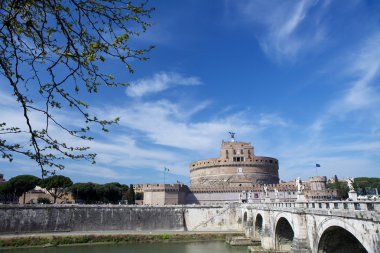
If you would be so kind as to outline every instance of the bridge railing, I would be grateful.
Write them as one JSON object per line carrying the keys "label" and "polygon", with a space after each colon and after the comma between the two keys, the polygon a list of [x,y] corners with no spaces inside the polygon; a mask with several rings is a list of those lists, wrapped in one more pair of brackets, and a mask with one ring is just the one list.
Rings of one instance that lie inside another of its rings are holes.
{"label": "bridge railing", "polygon": [[293,209],[297,208],[308,209],[312,210],[316,209],[323,210],[330,210],[353,211],[372,211],[380,213],[380,201],[316,201],[314,202],[275,202],[257,203],[253,203],[247,204],[248,206],[261,208],[282,209]]}

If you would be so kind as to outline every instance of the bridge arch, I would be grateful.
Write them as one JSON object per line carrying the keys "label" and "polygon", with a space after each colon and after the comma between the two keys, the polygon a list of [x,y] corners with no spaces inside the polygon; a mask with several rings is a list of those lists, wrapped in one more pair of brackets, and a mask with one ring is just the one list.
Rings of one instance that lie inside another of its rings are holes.
{"label": "bridge arch", "polygon": [[289,219],[288,215],[281,215],[276,219],[275,228],[275,249],[277,250],[290,251],[291,249],[294,237],[294,230],[292,225],[291,224],[291,219]]}
{"label": "bridge arch", "polygon": [[243,223],[245,226],[248,220],[248,211],[244,211],[243,218]]}
{"label": "bridge arch", "polygon": [[264,223],[263,216],[259,213],[258,212],[255,219],[255,223],[254,227],[255,233],[254,231],[255,236],[257,239],[261,239],[261,237],[263,226],[263,221]]}
{"label": "bridge arch", "polygon": [[371,247],[367,244],[367,240],[365,240],[364,235],[351,225],[343,220],[337,219],[327,219],[318,226],[318,243],[315,247],[315,252],[322,253],[328,253],[332,252],[343,253],[349,252],[356,253],[367,253]]}

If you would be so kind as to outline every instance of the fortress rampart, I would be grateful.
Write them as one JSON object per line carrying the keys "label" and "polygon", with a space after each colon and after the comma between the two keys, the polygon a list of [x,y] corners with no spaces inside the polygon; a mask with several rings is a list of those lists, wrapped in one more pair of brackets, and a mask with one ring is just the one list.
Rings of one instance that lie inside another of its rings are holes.
{"label": "fortress rampart", "polygon": [[216,187],[222,185],[235,186],[239,186],[257,184],[276,184],[279,182],[278,171],[278,160],[274,158],[263,156],[255,156],[253,148],[250,143],[244,142],[235,142],[234,140],[230,142],[222,142],[220,154],[220,158],[213,158],[197,161],[190,164],[190,181],[192,186],[209,185]]}

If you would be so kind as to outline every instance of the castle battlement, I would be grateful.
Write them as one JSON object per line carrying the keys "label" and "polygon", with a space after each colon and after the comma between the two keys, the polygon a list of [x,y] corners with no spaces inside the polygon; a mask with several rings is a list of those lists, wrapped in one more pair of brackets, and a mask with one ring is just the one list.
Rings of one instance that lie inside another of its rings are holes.
{"label": "castle battlement", "polygon": [[182,184],[144,184],[143,187],[143,191],[146,192],[153,191],[157,191],[162,192],[160,191],[169,192],[173,192],[186,191],[188,187]]}
{"label": "castle battlement", "polygon": [[221,185],[234,187],[237,186],[250,186],[253,184],[276,184],[279,182],[278,171],[279,165],[277,159],[265,156],[256,156],[254,153],[254,147],[249,143],[236,141],[233,139],[228,142],[223,141],[221,145],[220,154],[220,158],[212,158],[193,162],[189,165],[191,186],[199,186],[206,185],[214,187],[221,186]]}

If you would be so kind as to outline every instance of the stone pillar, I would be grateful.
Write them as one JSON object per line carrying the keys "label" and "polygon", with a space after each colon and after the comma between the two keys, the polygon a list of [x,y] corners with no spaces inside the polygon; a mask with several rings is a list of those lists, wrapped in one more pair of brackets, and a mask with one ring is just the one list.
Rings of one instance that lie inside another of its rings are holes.
{"label": "stone pillar", "polygon": [[302,193],[298,192],[297,195],[297,200],[295,201],[300,202],[305,202],[306,200],[304,194],[301,192]]}
{"label": "stone pillar", "polygon": [[353,191],[351,191],[348,193],[349,199],[351,199],[353,201],[357,201],[357,192]]}
{"label": "stone pillar", "polygon": [[271,203],[271,199],[269,197],[265,197],[264,202],[265,203]]}
{"label": "stone pillar", "polygon": [[304,214],[292,214],[294,215],[293,224],[294,232],[294,236],[292,246],[292,252],[295,253],[307,253],[311,252],[309,243],[308,234],[307,222],[306,215]]}
{"label": "stone pillar", "polygon": [[271,217],[270,215],[271,215],[270,211],[266,210],[263,213],[263,224],[261,236],[261,247],[268,250],[275,249],[275,235],[274,237],[275,231],[274,232],[273,229]]}

